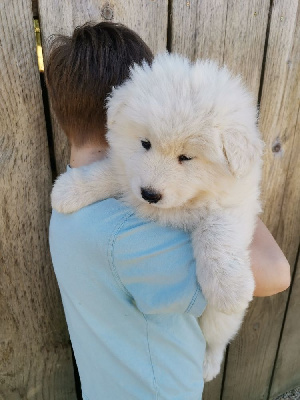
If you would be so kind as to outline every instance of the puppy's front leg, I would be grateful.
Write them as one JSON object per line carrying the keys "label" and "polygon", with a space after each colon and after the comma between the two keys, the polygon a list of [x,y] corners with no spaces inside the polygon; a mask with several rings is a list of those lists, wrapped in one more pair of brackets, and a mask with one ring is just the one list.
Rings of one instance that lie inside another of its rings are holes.
{"label": "puppy's front leg", "polygon": [[65,173],[59,176],[54,185],[51,196],[52,207],[57,211],[63,213],[69,213],[74,212],[90,204],[103,199],[116,196],[118,193],[119,188],[110,158],[107,158],[84,167],[70,169]]}
{"label": "puppy's front leg", "polygon": [[245,311],[240,311],[239,313],[230,315],[225,314],[218,311],[208,304],[204,312],[199,321],[200,326],[206,341],[206,349],[203,368],[203,376],[205,383],[216,377],[219,373],[226,346],[233,338],[236,334],[241,326]]}
{"label": "puppy's front leg", "polygon": [[239,312],[247,308],[248,304],[252,299],[254,288],[254,280],[250,266],[250,261],[248,247],[251,235],[247,234],[243,222],[232,216],[222,212],[222,215],[211,215],[204,221],[202,221],[192,234],[194,252],[197,265],[197,277],[203,293],[209,304],[218,310],[228,314]]}

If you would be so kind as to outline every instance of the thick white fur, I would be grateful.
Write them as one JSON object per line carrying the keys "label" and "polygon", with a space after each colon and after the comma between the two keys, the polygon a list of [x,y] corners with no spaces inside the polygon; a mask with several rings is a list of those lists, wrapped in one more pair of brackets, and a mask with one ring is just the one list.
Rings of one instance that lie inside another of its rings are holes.
{"label": "thick white fur", "polygon": [[[207,345],[204,367],[204,380],[209,381],[218,374],[226,345],[237,333],[248,305],[253,296],[254,282],[249,261],[249,247],[260,208],[259,196],[262,144],[256,123],[257,113],[251,97],[238,78],[232,76],[226,68],[220,68],[212,61],[198,61],[192,65],[187,59],[177,55],[163,54],[156,57],[152,66],[134,67],[127,82],[114,90],[108,102],[108,138],[110,151],[107,159],[87,167],[72,170],[57,179],[52,194],[52,207],[60,212],[69,213],[98,200],[113,196],[120,196],[137,210],[141,216],[191,232],[195,257],[197,262],[197,276],[208,305],[200,321]],[[149,187],[162,194],[161,200],[155,204],[150,204],[141,197],[141,187]],[[150,140],[151,147],[148,151],[141,145],[141,140]],[[179,155],[185,155],[193,159],[179,162]]]}

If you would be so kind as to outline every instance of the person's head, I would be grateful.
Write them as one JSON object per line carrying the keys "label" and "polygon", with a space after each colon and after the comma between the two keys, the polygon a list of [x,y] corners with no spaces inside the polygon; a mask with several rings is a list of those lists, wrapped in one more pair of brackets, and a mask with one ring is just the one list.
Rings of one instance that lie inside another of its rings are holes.
{"label": "person's head", "polygon": [[45,70],[46,80],[50,101],[59,123],[69,139],[69,143],[79,148],[87,144],[100,144],[105,142],[105,133],[106,117],[105,100],[113,87],[122,84],[129,76],[130,67],[134,64],[140,64],[144,61],[150,64],[153,58],[152,52],[142,39],[132,30],[121,24],[106,22],[102,22],[94,25],[89,23],[75,29],[72,36],[56,36],[51,44]]}

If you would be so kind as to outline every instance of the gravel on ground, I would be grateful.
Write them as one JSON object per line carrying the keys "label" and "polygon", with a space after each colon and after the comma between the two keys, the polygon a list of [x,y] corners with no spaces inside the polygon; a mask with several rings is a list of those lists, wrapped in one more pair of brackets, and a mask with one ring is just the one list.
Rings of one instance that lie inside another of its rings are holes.
{"label": "gravel on ground", "polygon": [[274,400],[300,400],[300,387],[298,387],[282,395],[281,395]]}

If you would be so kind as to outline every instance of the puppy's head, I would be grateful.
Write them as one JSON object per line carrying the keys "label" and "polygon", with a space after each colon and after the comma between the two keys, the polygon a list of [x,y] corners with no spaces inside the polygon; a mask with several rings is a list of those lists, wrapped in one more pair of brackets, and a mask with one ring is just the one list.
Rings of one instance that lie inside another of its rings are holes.
{"label": "puppy's head", "polygon": [[255,165],[259,162],[262,150],[262,144],[256,124],[257,114],[251,97],[242,84],[239,78],[232,77],[226,68],[220,68],[212,61],[198,61],[193,65],[186,59],[177,55],[163,54],[156,57],[152,65],[135,66],[132,70],[130,79],[121,86],[115,89],[108,101],[108,138],[114,158],[117,159],[129,189],[136,199],[161,208],[169,208],[195,204],[203,198],[220,195],[234,180],[241,179],[249,174]]}

